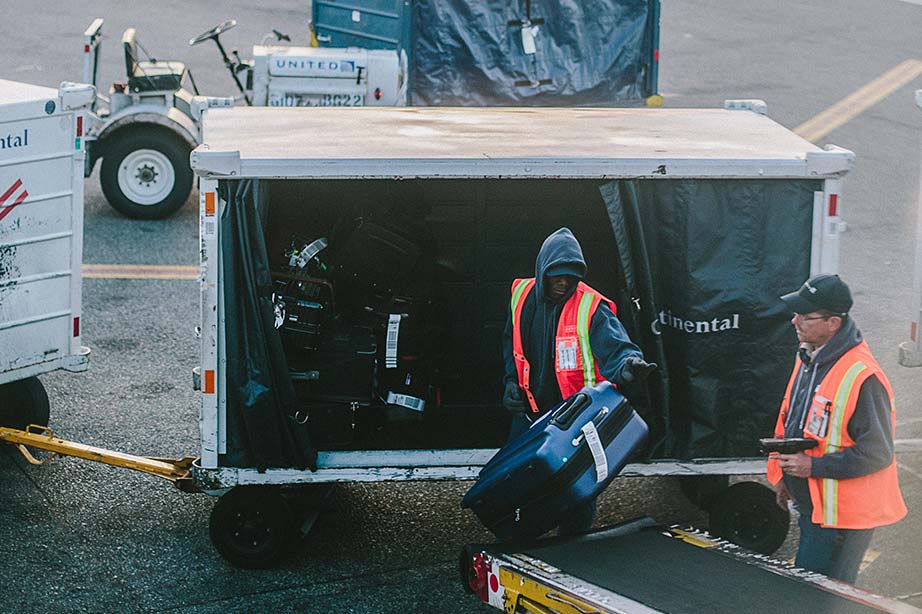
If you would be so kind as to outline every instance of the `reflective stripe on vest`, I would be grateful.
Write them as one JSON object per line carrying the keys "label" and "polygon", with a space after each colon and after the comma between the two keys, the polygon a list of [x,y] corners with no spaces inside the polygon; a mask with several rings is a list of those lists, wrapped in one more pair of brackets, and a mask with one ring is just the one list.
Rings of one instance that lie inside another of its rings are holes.
{"label": "reflective stripe on vest", "polygon": [[[859,374],[867,368],[863,363],[857,362],[849,368],[841,382],[836,393],[830,419],[829,434],[824,453],[833,453],[841,450],[843,438],[843,432],[847,427],[845,417],[848,400],[851,394],[855,381]],[[823,486],[823,525],[836,526],[838,522],[838,480],[826,478],[822,480]]]}
{"label": "reflective stripe on vest", "polygon": [[516,279],[513,285],[511,305],[511,309],[513,320],[514,322],[515,320],[519,304],[523,299],[529,289],[534,285],[535,281],[534,279]]}
{"label": "reflective stripe on vest", "polygon": [[584,386],[591,386],[595,385],[595,364],[591,349],[589,338],[590,325],[592,314],[591,309],[596,296],[595,292],[586,292],[580,299],[577,316],[577,329],[582,357],[583,369]]}

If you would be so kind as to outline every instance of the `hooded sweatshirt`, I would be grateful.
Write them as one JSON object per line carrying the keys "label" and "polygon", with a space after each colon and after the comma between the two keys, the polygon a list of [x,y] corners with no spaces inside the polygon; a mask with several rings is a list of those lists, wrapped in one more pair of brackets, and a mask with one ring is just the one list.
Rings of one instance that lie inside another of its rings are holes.
{"label": "hooded sweatshirt", "polygon": [[[555,369],[556,337],[558,323],[563,307],[575,291],[575,284],[561,301],[554,303],[546,294],[546,278],[549,269],[552,273],[563,269],[582,280],[587,269],[580,245],[569,229],[561,228],[546,238],[536,258],[535,271],[536,285],[524,300],[521,319],[523,350],[531,369],[530,388],[540,409],[544,412],[562,400]],[[606,303],[601,302],[593,315],[590,324],[590,345],[600,372],[604,378],[621,386],[621,372],[627,358],[634,356],[642,359],[641,350],[631,342],[624,328]],[[518,382],[512,348],[512,320],[510,312],[504,332],[503,343],[505,371],[504,383]]]}
{"label": "hooded sweatshirt", "polygon": [[[812,478],[846,479],[871,474],[886,467],[893,461],[893,449],[890,402],[886,389],[876,376],[871,376],[862,384],[854,413],[847,426],[847,430],[855,445],[833,453],[829,453],[812,460]],[[805,417],[818,387],[831,368],[845,352],[862,342],[862,335],[852,318],[848,318],[837,333],[811,358],[806,348],[800,348],[801,367],[791,391],[788,416],[785,426],[785,437],[803,437]],[[784,474],[784,483],[802,515],[810,514],[812,507],[807,479],[794,477]]]}

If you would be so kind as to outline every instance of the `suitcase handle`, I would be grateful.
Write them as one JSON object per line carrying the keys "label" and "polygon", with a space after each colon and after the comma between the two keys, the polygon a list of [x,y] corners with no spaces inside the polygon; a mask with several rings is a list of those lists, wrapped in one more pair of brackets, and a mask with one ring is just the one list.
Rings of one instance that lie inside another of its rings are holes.
{"label": "suitcase handle", "polygon": [[592,402],[589,396],[584,393],[580,393],[565,401],[553,414],[551,423],[563,430],[568,429],[577,416]]}
{"label": "suitcase handle", "polygon": [[[603,408],[599,412],[593,419],[592,422],[597,429],[599,429],[604,419],[610,411],[607,406],[603,406]],[[574,438],[571,443],[575,447],[579,445],[582,441],[584,439],[584,435],[582,433]]]}

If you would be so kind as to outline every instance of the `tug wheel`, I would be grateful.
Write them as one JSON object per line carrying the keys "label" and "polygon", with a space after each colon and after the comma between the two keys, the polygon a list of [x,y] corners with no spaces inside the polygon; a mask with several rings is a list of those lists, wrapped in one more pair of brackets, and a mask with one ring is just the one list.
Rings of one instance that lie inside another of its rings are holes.
{"label": "tug wheel", "polygon": [[142,219],[162,219],[171,215],[185,203],[192,189],[193,177],[189,162],[190,147],[180,137],[165,130],[146,127],[134,129],[123,129],[109,139],[105,146],[100,173],[101,186],[106,199],[114,209],[128,217]]}

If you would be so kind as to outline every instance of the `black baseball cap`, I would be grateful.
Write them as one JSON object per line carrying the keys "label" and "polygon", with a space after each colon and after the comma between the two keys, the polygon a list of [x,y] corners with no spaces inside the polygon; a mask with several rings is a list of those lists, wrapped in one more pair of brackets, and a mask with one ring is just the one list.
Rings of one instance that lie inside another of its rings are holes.
{"label": "black baseball cap", "polygon": [[822,274],[813,277],[806,281],[799,290],[782,296],[781,300],[795,313],[803,314],[818,311],[826,311],[842,315],[846,315],[854,303],[848,285],[835,274]]}
{"label": "black baseball cap", "polygon": [[549,277],[567,275],[573,276],[581,279],[585,276],[586,268],[583,264],[576,262],[565,262],[561,263],[553,264],[545,270],[545,276]]}

